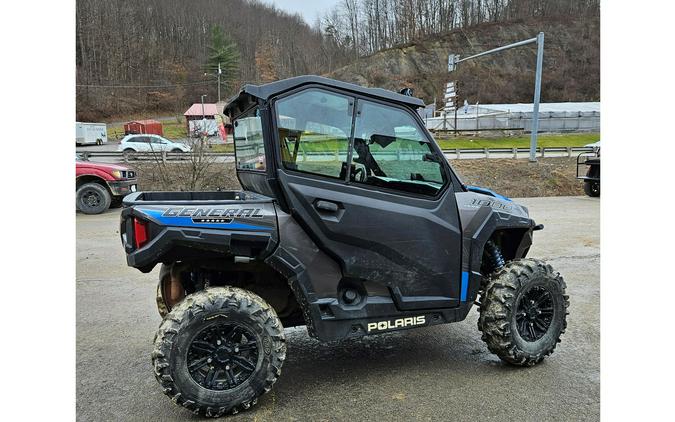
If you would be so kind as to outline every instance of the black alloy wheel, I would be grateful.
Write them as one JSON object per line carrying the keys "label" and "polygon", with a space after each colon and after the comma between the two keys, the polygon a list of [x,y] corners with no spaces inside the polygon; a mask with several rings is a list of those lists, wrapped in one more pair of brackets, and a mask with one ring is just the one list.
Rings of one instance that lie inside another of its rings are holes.
{"label": "black alloy wheel", "polygon": [[542,286],[532,286],[526,291],[522,293],[517,305],[516,316],[516,325],[520,336],[525,340],[529,342],[533,342],[538,340],[544,336],[550,327],[554,315],[553,299],[551,294],[547,289]]}
{"label": "black alloy wheel", "polygon": [[206,327],[194,337],[188,349],[187,360],[187,368],[193,380],[201,386],[207,389],[218,391],[233,389],[237,387],[247,380],[256,369],[259,355],[259,348],[254,334],[245,325],[234,323],[225,323]]}

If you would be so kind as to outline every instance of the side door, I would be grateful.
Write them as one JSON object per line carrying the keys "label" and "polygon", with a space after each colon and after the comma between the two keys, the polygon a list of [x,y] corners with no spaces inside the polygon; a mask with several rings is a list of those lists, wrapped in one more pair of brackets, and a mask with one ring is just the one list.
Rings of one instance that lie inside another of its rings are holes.
{"label": "side door", "polygon": [[151,151],[148,137],[143,135],[132,137],[131,140],[134,144],[134,145],[139,152],[147,152]]}
{"label": "side door", "polygon": [[343,278],[363,280],[388,288],[398,307],[404,310],[458,306],[460,302],[461,265],[461,235],[457,210],[447,167],[442,164],[443,155],[427,136],[412,110],[321,88],[307,88],[274,101],[275,126],[280,160],[278,174],[293,213],[320,247],[341,265]]}
{"label": "side door", "polygon": [[152,135],[146,135],[146,138],[149,143],[149,144],[151,151],[156,152],[161,152],[166,150],[166,146],[164,141],[160,138]]}

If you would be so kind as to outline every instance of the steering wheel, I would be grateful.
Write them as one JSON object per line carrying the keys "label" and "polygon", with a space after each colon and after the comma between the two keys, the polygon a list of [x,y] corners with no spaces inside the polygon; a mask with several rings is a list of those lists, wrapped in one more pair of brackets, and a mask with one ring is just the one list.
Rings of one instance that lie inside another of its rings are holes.
{"label": "steering wheel", "polygon": [[356,168],[353,174],[354,178],[354,180],[358,180],[360,182],[364,182],[366,178],[366,175],[364,169],[361,167],[357,167],[359,168]]}

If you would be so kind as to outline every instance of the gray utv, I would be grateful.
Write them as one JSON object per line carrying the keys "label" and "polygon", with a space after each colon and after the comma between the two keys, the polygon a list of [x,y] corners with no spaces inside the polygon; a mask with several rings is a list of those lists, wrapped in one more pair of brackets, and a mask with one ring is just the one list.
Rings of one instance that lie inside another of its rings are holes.
{"label": "gray utv", "polygon": [[568,301],[562,276],[541,260],[525,259],[532,242],[533,232],[542,228],[529,217],[527,208],[487,189],[463,185],[415,111],[424,105],[420,99],[380,89],[373,89],[315,76],[303,76],[258,86],[248,84],[223,109],[233,124],[237,175],[243,191],[215,192],[137,192],[126,197],[121,215],[121,236],[129,265],[147,273],[160,263],[157,305],[163,320],[156,335],[152,357],[156,378],[170,399],[196,413],[215,417],[251,407],[262,394],[270,390],[280,373],[286,354],[284,327],[305,325],[310,335],[324,342],[464,320],[474,303],[480,312],[478,327],[489,350],[511,365],[532,366],[552,353],[566,327]]}

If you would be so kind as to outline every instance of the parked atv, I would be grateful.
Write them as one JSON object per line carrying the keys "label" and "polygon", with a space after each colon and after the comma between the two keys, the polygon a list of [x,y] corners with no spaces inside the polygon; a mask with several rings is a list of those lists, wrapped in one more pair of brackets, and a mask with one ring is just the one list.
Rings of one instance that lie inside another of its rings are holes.
{"label": "parked atv", "polygon": [[475,302],[479,307],[478,327],[489,350],[510,364],[530,367],[552,353],[566,327],[568,301],[562,276],[542,260],[526,259],[534,231],[544,228],[531,219],[526,208],[487,189],[463,185],[415,111],[424,105],[422,100],[380,89],[365,88],[316,76],[303,76],[258,86],[248,85],[223,109],[233,122],[237,173],[243,192],[139,192],[125,197],[120,230],[129,265],[147,273],[161,263],[157,293],[158,311],[164,318],[157,332],[152,357],[156,377],[164,391],[174,402],[200,414],[214,417],[251,407],[262,394],[270,390],[280,373],[287,352],[283,327],[306,325],[310,335],[323,342],[464,320]]}
{"label": "parked atv", "polygon": [[[580,153],[577,158],[577,171],[576,178],[584,181],[584,192],[591,197],[600,197],[600,143],[598,142],[589,146],[593,146],[593,151],[589,151]],[[585,172],[580,169],[587,167],[584,176],[580,174]]]}

